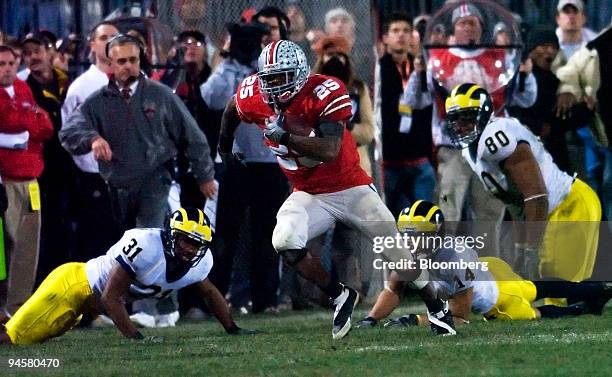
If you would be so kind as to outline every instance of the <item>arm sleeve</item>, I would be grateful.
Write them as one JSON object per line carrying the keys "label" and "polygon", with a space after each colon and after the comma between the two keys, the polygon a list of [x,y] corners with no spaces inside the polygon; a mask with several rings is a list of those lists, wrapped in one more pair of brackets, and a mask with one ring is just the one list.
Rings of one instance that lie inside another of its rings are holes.
{"label": "arm sleeve", "polygon": [[556,73],[557,76],[560,81],[558,93],[570,93],[580,99],[584,93],[584,89],[581,83],[581,77],[584,73],[585,67],[590,64],[589,60],[594,58],[586,47],[583,47],[572,56],[565,65],[559,68]]}
{"label": "arm sleeve", "polygon": [[177,149],[185,151],[191,165],[195,177],[198,183],[200,183],[212,180],[214,176],[214,165],[210,155],[210,147],[205,135],[200,129],[195,120],[178,96],[171,94],[167,97],[169,97],[172,115],[172,119],[167,126],[169,131],[177,145]]}
{"label": "arm sleeve", "polygon": [[230,76],[228,71],[221,71],[220,69],[216,69],[206,81],[200,87],[201,94],[204,101],[211,110],[223,110],[225,106],[234,93],[234,84],[235,78]]}
{"label": "arm sleeve", "polygon": [[78,106],[78,96],[74,92],[74,90],[70,90],[74,87],[70,86],[68,90],[66,97],[62,106],[61,111],[62,124],[66,123],[67,120],[70,114],[74,112]]}
{"label": "arm sleeve", "polygon": [[[513,92],[512,99],[510,103],[511,106],[516,106],[526,108],[533,106],[537,98],[537,82],[534,75],[530,72],[526,77],[524,90],[520,92],[518,82],[515,82],[513,86]],[[516,75],[515,80],[519,80],[520,75]]]}
{"label": "arm sleeve", "polygon": [[352,117],[352,102],[344,84],[335,78],[331,78],[327,81],[332,80],[339,85],[335,90],[330,89],[332,94],[328,95],[324,100],[320,100],[315,107],[316,110],[319,114],[319,122],[324,121],[338,122],[347,121]]}
{"label": "arm sleeve", "polygon": [[85,102],[69,115],[59,133],[60,141],[62,145],[69,153],[78,155],[88,153],[91,149],[91,143],[94,138],[100,135],[94,124],[93,118],[90,111],[89,103]]}
{"label": "arm sleeve", "polygon": [[513,124],[512,121],[506,118],[499,118],[488,125],[479,140],[479,149],[483,149],[482,158],[487,161],[497,164],[507,159],[516,150],[519,140],[518,130],[513,128],[522,127],[518,124]]}
{"label": "arm sleeve", "polygon": [[427,91],[422,91],[421,84],[421,74],[416,72],[412,72],[409,78],[408,84],[404,92],[403,97],[404,102],[414,109],[422,109],[433,104],[433,84],[431,81],[431,77],[429,72],[427,72]]}

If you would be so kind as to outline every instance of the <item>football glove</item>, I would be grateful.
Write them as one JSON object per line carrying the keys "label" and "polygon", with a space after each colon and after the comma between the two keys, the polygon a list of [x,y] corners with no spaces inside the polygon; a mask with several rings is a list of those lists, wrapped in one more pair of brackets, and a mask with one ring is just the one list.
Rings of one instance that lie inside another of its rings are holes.
{"label": "football glove", "polygon": [[408,314],[395,319],[391,319],[387,322],[384,324],[384,328],[386,328],[398,326],[409,327],[414,326],[418,326],[418,318],[416,314]]}
{"label": "football glove", "polygon": [[272,117],[266,119],[265,124],[265,128],[263,131],[265,138],[274,143],[286,145],[289,134],[282,128],[284,118],[280,113],[276,118]]}

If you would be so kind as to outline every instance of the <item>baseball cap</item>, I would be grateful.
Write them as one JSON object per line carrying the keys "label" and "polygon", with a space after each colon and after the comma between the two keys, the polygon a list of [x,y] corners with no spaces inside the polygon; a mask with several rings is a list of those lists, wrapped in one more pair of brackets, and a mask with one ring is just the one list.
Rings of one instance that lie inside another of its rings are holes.
{"label": "baseball cap", "polygon": [[537,47],[544,44],[552,44],[558,48],[559,44],[558,39],[555,33],[555,29],[547,25],[537,25],[528,32],[527,40],[525,46],[527,54]]}
{"label": "baseball cap", "polygon": [[203,44],[206,44],[206,37],[202,32],[195,30],[188,30],[181,32],[177,37],[177,41],[179,42],[183,42],[190,38]]}
{"label": "baseball cap", "polygon": [[452,15],[452,22],[453,26],[460,18],[462,18],[470,16],[474,16],[478,18],[482,24],[484,21],[482,14],[475,5],[467,3],[463,3],[453,10]]}
{"label": "baseball cap", "polygon": [[584,4],[582,0],[560,0],[558,3],[557,8],[557,12],[561,12],[564,7],[568,5],[572,5],[573,6],[579,11],[583,11],[584,7]]}
{"label": "baseball cap", "polygon": [[27,43],[34,43],[38,45],[45,46],[48,48],[53,47],[52,43],[51,42],[45,35],[38,33],[30,33],[25,36],[25,38],[20,42],[21,46],[23,46]]}

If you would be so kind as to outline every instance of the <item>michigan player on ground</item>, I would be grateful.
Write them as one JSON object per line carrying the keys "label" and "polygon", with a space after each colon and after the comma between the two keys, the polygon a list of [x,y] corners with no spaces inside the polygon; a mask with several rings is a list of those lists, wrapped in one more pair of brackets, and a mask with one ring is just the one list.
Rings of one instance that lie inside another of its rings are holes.
{"label": "michigan player on ground", "polygon": [[445,103],[448,130],[456,146],[462,149],[462,154],[488,191],[503,201],[515,219],[524,220],[524,239],[519,240],[520,248],[525,253],[528,276],[556,278],[572,281],[583,281],[592,275],[597,249],[601,216],[601,205],[595,192],[581,180],[570,176],[558,168],[538,138],[515,118],[499,118],[492,115],[493,110],[490,97],[487,91],[477,85],[466,83],[454,88]]}
{"label": "michigan player on ground", "polygon": [[[430,276],[437,289],[449,297],[449,305],[456,325],[469,322],[470,313],[476,313],[489,320],[530,320],[542,318],[556,318],[564,316],[584,314],[601,314],[604,306],[612,294],[612,289],[603,283],[597,282],[574,283],[565,281],[528,281],[513,272],[509,265],[499,258],[485,257],[479,258],[475,250],[463,247],[459,248],[424,248],[419,250],[419,258],[430,258],[432,262],[443,262],[450,268],[430,270]],[[398,229],[411,235],[423,237],[444,237],[444,217],[439,207],[432,203],[420,200],[402,211],[398,218]],[[375,326],[383,319],[390,315],[399,304],[401,294],[405,287],[395,274],[391,273],[388,285],[379,295],[376,302],[366,318],[359,321],[357,326],[363,328]],[[396,325],[412,326],[429,324],[426,315],[409,314],[386,322],[385,327]],[[546,305],[535,308],[531,306],[533,302],[544,297],[567,297],[578,303],[565,307]],[[474,267],[458,267],[462,265]]]}
{"label": "michigan player on ground", "polygon": [[[348,333],[351,327],[351,315],[359,297],[355,290],[337,281],[324,270],[319,261],[315,260],[306,249],[307,242],[328,230],[338,221],[361,232],[370,239],[379,236],[394,236],[396,232],[394,217],[386,207],[373,187],[371,178],[361,169],[356,145],[346,126],[352,114],[350,97],[343,83],[335,78],[323,75],[311,75],[304,52],[292,41],[282,40],[270,44],[263,49],[258,62],[258,74],[246,77],[224,111],[220,135],[219,152],[226,165],[240,163],[239,157],[232,153],[234,133],[241,121],[257,124],[263,132],[265,142],[277,156],[279,164],[293,186],[293,191],[280,208],[272,239],[273,246],[282,256],[285,263],[295,268],[298,273],[318,286],[332,299],[335,307],[332,334],[333,339],[340,339]],[[432,331],[443,335],[455,333],[449,313],[444,310],[444,302],[436,297],[433,287],[427,280],[427,270],[408,269],[401,271],[402,279],[410,282],[426,303],[432,319]],[[413,257],[404,250],[389,248],[382,253],[387,260],[396,261]]]}
{"label": "michigan player on ground", "polygon": [[[171,215],[164,229],[148,228],[127,230],[123,236],[106,254],[85,263],[67,263],[53,270],[36,291],[5,325],[5,329],[0,335],[0,343],[25,344],[37,343],[61,335],[76,325],[84,313],[106,313],[125,337],[132,339],[146,339],[129,320],[125,305],[126,301],[147,297],[156,298],[166,297],[173,291],[192,284],[196,285],[212,312],[229,334],[253,334],[253,330],[241,329],[233,321],[223,297],[207,277],[213,265],[212,254],[209,249],[212,233],[209,221],[201,210],[193,208],[180,208]],[[153,341],[162,340],[155,337],[148,337]]]}

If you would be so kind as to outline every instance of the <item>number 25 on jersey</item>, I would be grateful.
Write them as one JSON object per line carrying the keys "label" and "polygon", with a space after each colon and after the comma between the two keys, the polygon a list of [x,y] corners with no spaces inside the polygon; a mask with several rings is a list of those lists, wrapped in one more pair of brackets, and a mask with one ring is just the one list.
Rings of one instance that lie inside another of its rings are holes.
{"label": "number 25 on jersey", "polygon": [[321,100],[325,99],[331,92],[336,90],[340,88],[340,86],[337,82],[332,79],[328,79],[321,84],[315,87],[314,92],[317,97]]}

